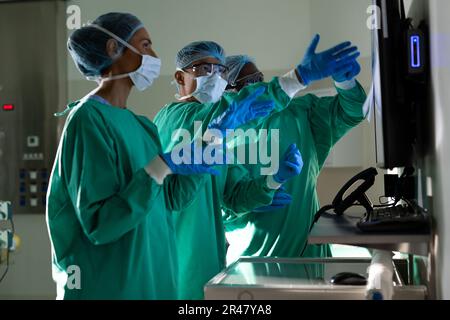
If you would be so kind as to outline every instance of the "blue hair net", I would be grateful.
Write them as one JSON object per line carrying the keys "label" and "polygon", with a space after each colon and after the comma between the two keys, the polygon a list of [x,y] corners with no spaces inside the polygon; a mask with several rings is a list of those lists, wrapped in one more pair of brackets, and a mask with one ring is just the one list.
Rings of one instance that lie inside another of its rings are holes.
{"label": "blue hair net", "polygon": [[229,68],[228,75],[228,80],[229,84],[235,84],[236,80],[238,80],[239,75],[244,66],[249,63],[255,63],[253,58],[250,57],[246,55],[234,55],[226,58],[226,62],[225,65]]}
{"label": "blue hair net", "polygon": [[[101,76],[102,72],[113,64],[113,59],[107,53],[106,48],[107,42],[112,38],[108,34],[92,26],[86,26],[77,30],[69,37],[67,47],[75,63],[82,74],[89,77],[96,77]],[[144,27],[141,21],[134,15],[126,13],[117,13],[113,12],[102,15],[96,19],[93,23],[107,30],[116,35],[125,41],[128,42],[138,30]],[[118,42],[118,51],[117,56],[121,55],[124,49],[124,45]]]}
{"label": "blue hair net", "polygon": [[218,44],[214,42],[210,41],[200,41],[196,42],[192,42],[179,51],[176,58],[176,68],[183,69],[191,65],[197,61],[208,57],[212,57],[217,59],[223,64],[225,64],[225,53],[223,48]]}

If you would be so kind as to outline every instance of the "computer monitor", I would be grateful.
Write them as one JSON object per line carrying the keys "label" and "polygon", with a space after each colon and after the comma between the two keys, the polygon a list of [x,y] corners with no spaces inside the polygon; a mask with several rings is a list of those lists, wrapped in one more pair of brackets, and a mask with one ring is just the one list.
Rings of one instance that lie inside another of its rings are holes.
{"label": "computer monitor", "polygon": [[372,45],[375,117],[377,167],[386,169],[411,166],[413,161],[413,140],[414,130],[411,125],[412,121],[409,98],[407,93],[406,76],[408,72],[407,36],[408,30],[408,22],[405,16],[403,0],[374,0],[374,4],[378,7],[380,16],[378,20],[381,25],[372,31]]}

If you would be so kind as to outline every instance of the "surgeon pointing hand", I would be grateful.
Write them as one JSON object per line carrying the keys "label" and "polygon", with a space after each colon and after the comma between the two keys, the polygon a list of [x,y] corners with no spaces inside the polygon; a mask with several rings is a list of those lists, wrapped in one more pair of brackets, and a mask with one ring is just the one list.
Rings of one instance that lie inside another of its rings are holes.
{"label": "surgeon pointing hand", "polygon": [[320,41],[320,35],[317,34],[313,39],[301,63],[296,70],[302,80],[304,85],[309,85],[311,82],[321,80],[336,74],[343,70],[347,70],[348,66],[352,66],[360,54],[357,47],[351,45],[351,42],[344,42],[324,52],[316,53],[317,48]]}

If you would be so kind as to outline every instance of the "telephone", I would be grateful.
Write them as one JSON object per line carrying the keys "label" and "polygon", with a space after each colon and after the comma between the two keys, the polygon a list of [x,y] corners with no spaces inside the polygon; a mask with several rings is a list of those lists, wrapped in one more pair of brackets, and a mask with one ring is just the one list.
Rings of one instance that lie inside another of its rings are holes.
{"label": "telephone", "polygon": [[[336,196],[332,203],[334,211],[337,215],[343,215],[346,210],[357,203],[365,207],[366,211],[372,211],[373,207],[371,202],[365,193],[375,184],[375,177],[379,174],[375,168],[370,168],[358,174],[348,181],[341,189]],[[355,189],[351,194],[344,198],[343,198],[345,194],[350,188],[361,180],[364,182]]]}
{"label": "telephone", "polygon": [[[410,180],[406,180],[415,172],[412,168],[406,168],[402,175],[396,183],[394,188],[395,194],[393,203],[382,205],[373,205],[365,193],[375,184],[375,177],[379,174],[375,168],[370,168],[358,174],[348,181],[340,190],[331,204],[320,209],[316,214],[310,229],[310,233],[313,227],[320,217],[326,215],[330,215],[329,211],[333,210],[335,215],[342,216],[348,208],[357,205],[362,206],[366,209],[366,213],[356,225],[360,231],[365,232],[428,232],[430,225],[430,217],[426,210],[420,207],[412,200],[408,196],[408,189],[405,185]],[[346,195],[357,183],[361,184],[347,196]],[[396,205],[401,201],[406,204]]]}
{"label": "telephone", "polygon": [[[352,206],[357,205],[361,205],[369,212],[373,211],[373,205],[365,193],[375,184],[375,178],[378,174],[377,170],[373,167],[363,171],[352,178],[343,186],[334,199],[331,205],[326,206],[319,210],[315,216],[315,218],[310,230],[323,214],[332,209],[338,217],[339,216],[343,215],[346,210]],[[356,189],[347,196],[344,197],[348,190],[360,181],[363,181]]]}

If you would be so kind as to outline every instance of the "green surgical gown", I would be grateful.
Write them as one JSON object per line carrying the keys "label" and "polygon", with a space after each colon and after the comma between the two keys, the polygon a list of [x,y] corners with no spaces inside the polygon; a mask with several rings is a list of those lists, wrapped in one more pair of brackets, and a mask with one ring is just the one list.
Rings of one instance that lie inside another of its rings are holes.
{"label": "green surgical gown", "polygon": [[[320,98],[310,94],[293,99],[291,103],[287,109],[273,115],[264,122],[261,128],[266,129],[279,129],[280,143],[280,157],[291,143],[296,143],[302,155],[304,166],[300,175],[292,179],[285,184],[287,192],[292,195],[293,199],[292,203],[283,209],[272,212],[252,213],[238,217],[233,213],[227,211],[224,217],[228,240],[230,244],[227,258],[229,263],[239,256],[260,256],[299,257],[306,243],[313,217],[319,208],[319,203],[316,188],[317,180],[325,161],[334,145],[350,130],[363,121],[363,105],[367,96],[359,83],[354,89],[346,90],[337,89],[338,96]],[[304,257],[324,257],[329,256],[329,246],[319,246],[311,245],[305,250]],[[252,165],[246,167],[254,178],[259,176],[259,167]]]}
{"label": "green surgical gown", "polygon": [[[169,210],[178,210],[191,203],[206,176],[194,176],[184,177],[173,175],[166,178],[162,186],[157,184],[143,168],[162,151],[156,127],[151,121],[128,110],[109,106],[93,100],[84,100],[73,104],[65,126],[52,173],[48,195],[47,219],[53,254],[53,275],[59,289],[59,298],[72,299],[177,299],[177,259],[173,221]],[[80,271],[77,275],[74,270]]]}
{"label": "green surgical gown", "polygon": [[[202,187],[192,205],[185,210],[174,212],[179,266],[179,299],[200,299],[204,297],[203,287],[209,280],[220,272],[226,266],[226,246],[225,233],[222,216],[222,207],[229,208],[235,212],[246,212],[271,203],[274,192],[266,187],[265,177],[259,177],[254,180],[249,179],[247,170],[238,164],[218,168],[222,174],[216,177],[208,177],[206,184]],[[172,150],[177,141],[177,135],[172,141],[172,133],[179,129],[186,129],[190,131],[192,136],[203,133],[209,122],[224,112],[230,105],[232,101],[242,99],[259,87],[264,85],[268,91],[259,99],[264,100],[271,99],[275,101],[275,111],[283,110],[289,103],[291,99],[286,95],[279,85],[276,77],[272,82],[248,87],[244,89],[238,94],[226,94],[218,103],[212,104],[188,103],[173,103],[165,106],[158,114],[155,119],[155,123],[158,127],[163,147],[166,151]],[[199,132],[194,129],[194,121],[203,121],[203,131]],[[242,127],[247,128],[257,126],[261,118]]]}

